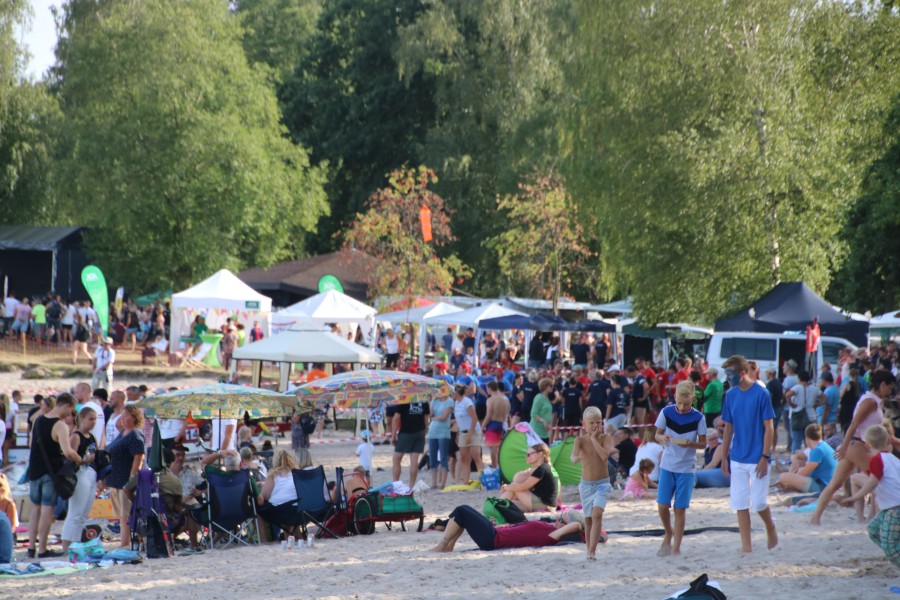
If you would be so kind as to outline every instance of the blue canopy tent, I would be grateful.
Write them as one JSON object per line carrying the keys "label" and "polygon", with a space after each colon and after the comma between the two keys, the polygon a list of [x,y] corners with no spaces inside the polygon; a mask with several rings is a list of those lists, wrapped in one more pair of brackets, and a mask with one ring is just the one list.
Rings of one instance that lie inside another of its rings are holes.
{"label": "blue canopy tent", "polygon": [[768,293],[751,306],[742,310],[734,316],[716,321],[715,332],[750,332],[769,333],[804,332],[814,318],[818,319],[821,335],[844,338],[859,346],[866,345],[869,326],[868,322],[850,319],[818,296],[804,282],[785,282],[777,285]]}

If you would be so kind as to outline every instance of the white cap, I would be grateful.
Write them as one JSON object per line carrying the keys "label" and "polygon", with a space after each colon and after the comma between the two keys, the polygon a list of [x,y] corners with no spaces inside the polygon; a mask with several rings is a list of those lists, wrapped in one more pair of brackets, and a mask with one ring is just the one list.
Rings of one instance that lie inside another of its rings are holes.
{"label": "white cap", "polygon": [[620,371],[622,370],[618,364],[613,364],[607,369],[607,372]]}

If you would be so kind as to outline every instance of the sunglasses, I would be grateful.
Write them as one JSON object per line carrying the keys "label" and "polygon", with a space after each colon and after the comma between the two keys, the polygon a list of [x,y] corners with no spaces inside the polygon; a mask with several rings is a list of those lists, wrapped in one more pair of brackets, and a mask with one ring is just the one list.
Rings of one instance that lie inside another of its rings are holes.
{"label": "sunglasses", "polygon": [[526,457],[530,456],[538,453],[535,451],[530,451],[526,452]]}

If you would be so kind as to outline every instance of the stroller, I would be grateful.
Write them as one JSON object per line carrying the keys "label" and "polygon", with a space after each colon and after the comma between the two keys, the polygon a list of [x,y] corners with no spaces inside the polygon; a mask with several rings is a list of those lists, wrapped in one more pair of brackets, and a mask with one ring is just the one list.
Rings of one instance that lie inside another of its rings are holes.
{"label": "stroller", "polygon": [[141,469],[138,473],[137,485],[129,523],[131,528],[131,550],[144,550],[147,558],[167,558],[174,555],[174,544],[170,533],[163,500],[160,495],[156,479],[152,471],[148,469]]}

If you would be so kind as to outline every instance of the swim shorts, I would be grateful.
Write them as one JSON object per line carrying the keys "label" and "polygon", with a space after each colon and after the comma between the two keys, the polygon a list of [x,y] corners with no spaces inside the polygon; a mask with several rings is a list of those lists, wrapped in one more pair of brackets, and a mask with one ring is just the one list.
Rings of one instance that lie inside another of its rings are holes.
{"label": "swim shorts", "polygon": [[582,480],[579,484],[579,492],[582,505],[582,509],[586,517],[589,516],[594,508],[605,509],[607,502],[608,502],[611,488],[609,478],[593,481],[588,481]]}

